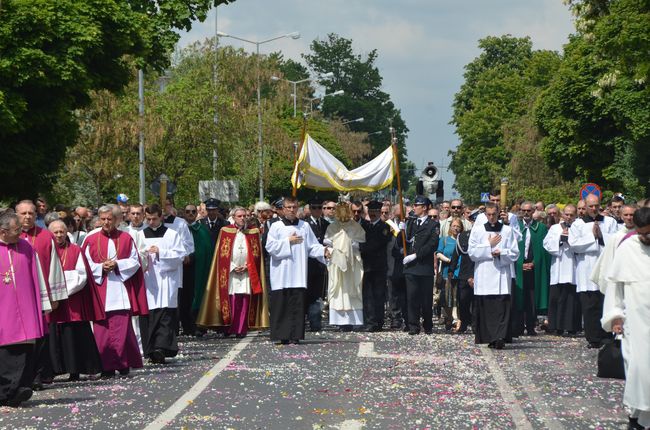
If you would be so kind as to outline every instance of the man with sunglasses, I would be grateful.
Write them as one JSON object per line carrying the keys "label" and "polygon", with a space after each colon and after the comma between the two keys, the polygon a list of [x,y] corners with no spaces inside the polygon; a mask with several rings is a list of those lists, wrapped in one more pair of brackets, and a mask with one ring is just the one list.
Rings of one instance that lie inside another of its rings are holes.
{"label": "man with sunglasses", "polygon": [[467,231],[471,229],[472,225],[468,220],[463,217],[464,209],[462,200],[458,199],[453,199],[450,204],[450,216],[444,220],[441,221],[440,228],[440,237],[445,237],[449,235],[449,231],[452,220],[456,217],[461,219],[463,226],[464,231]]}
{"label": "man with sunglasses", "polygon": [[546,314],[548,307],[550,264],[550,254],[543,248],[543,241],[548,231],[546,225],[532,218],[535,208],[532,202],[526,201],[519,206],[524,219],[518,221],[522,237],[518,242],[519,248],[519,257],[516,264],[516,273],[517,279],[516,288],[512,291],[513,308],[511,317],[513,325],[512,330],[513,338],[523,335],[525,329],[529,336],[536,336],[535,326],[537,321],[537,313]]}
{"label": "man with sunglasses", "polygon": [[325,220],[329,223],[332,223],[335,219],[335,214],[336,204],[334,201],[328,200],[324,200],[322,204],[322,215]]}
{"label": "man with sunglasses", "polygon": [[[431,334],[433,330],[433,314],[434,254],[437,249],[439,240],[438,229],[439,224],[428,216],[428,210],[431,204],[430,200],[423,196],[417,196],[414,201],[413,208],[415,218],[408,220],[406,228],[407,254],[403,261],[407,295],[408,321],[409,336],[419,334],[422,326],[426,334]],[[398,241],[398,246],[402,245]]]}

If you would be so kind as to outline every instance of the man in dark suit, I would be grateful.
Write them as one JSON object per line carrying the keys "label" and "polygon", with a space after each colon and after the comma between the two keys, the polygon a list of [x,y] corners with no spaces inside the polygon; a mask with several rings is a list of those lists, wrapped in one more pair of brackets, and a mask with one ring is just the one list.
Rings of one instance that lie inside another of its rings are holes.
{"label": "man in dark suit", "polygon": [[422,326],[426,334],[431,334],[433,326],[433,314],[432,310],[434,277],[434,254],[438,247],[439,235],[439,223],[428,217],[428,210],[431,204],[430,200],[423,196],[417,196],[413,204],[414,218],[409,219],[406,229],[407,247],[407,255],[403,261],[407,292],[408,320],[409,335],[417,335],[420,331],[420,319],[422,319]]}
{"label": "man in dark suit", "polygon": [[209,198],[204,202],[207,212],[207,217],[200,220],[200,222],[206,226],[210,232],[213,250],[215,247],[219,233],[222,227],[227,224],[225,220],[221,217],[219,210],[220,208],[220,201],[214,198]]}
{"label": "man in dark suit", "polygon": [[[321,300],[325,293],[326,288],[327,270],[326,265],[320,263],[317,259],[309,258],[308,263],[307,293],[306,302],[307,307],[306,312],[310,327],[309,330],[313,332],[318,331],[322,329]],[[309,224],[320,244],[323,244],[324,235],[330,223],[322,217],[322,207],[323,201],[317,197],[312,199],[308,202],[311,215],[304,220]]]}
{"label": "man in dark suit", "polygon": [[378,201],[370,201],[367,205],[369,220],[361,220],[361,224],[366,233],[366,242],[359,245],[364,269],[362,289],[364,325],[363,331],[374,332],[383,330],[384,310],[386,298],[387,270],[387,246],[391,239],[390,227],[380,217],[382,203]]}

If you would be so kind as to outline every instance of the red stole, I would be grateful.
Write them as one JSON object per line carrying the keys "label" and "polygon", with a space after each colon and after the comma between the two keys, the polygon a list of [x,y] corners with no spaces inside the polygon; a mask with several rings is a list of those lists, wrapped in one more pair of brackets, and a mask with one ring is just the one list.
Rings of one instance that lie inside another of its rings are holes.
{"label": "red stole", "polygon": [[20,237],[28,242],[32,247],[38,256],[48,293],[50,294],[49,276],[50,270],[52,245],[56,241],[53,235],[49,230],[34,226],[33,228],[27,231],[22,231]]}
{"label": "red stole", "polygon": [[76,270],[76,266],[79,256],[82,258],[86,272],[87,278],[86,285],[79,291],[68,298],[68,300],[61,301],[58,308],[51,313],[51,321],[56,322],[99,321],[105,319],[105,313],[102,299],[85,256],[78,245],[66,243],[66,246],[57,246],[56,251],[62,263],[64,271],[69,271]]}
{"label": "red stole", "polygon": [[[100,264],[110,257],[115,260],[126,259],[130,257],[132,248],[136,246],[132,238],[126,231],[114,230],[110,233],[110,238],[113,242],[118,255],[108,255],[108,244],[109,236],[102,230],[86,237],[83,250],[84,254],[87,248],[93,262]],[[148,315],[148,309],[144,279],[141,266],[134,275],[124,282],[129,298],[132,315]],[[107,290],[107,277],[103,276],[101,285],[97,285],[100,296],[102,309],[105,309],[105,305]],[[119,269],[116,267],[116,274]]]}
{"label": "red stole", "polygon": [[[229,225],[221,229],[218,241],[216,246],[217,276],[217,289],[219,293],[223,323],[228,326],[231,322],[231,315],[229,295],[229,287],[230,267],[232,254],[232,250],[238,229],[235,225]],[[262,273],[261,246],[260,234],[257,228],[247,230],[243,230],[245,237],[247,248],[247,270],[251,286],[251,304],[249,307],[249,326],[255,326],[255,314],[257,307],[254,301],[262,298],[263,286],[262,287],[263,278],[259,276]]]}

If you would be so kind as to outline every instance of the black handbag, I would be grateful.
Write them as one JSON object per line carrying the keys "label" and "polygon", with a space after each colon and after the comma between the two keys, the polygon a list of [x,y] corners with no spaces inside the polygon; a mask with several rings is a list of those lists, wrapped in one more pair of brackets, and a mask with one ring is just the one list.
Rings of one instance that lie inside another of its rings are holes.
{"label": "black handbag", "polygon": [[624,362],[621,347],[621,339],[610,339],[598,350],[598,369],[597,376],[603,378],[625,379],[625,375]]}

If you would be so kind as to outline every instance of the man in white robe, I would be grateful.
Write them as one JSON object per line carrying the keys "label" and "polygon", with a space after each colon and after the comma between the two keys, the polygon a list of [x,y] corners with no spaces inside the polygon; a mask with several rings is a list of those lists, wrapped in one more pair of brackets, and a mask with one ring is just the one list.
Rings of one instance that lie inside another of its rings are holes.
{"label": "man in white robe", "polygon": [[[183,218],[176,216],[171,200],[168,197],[165,208],[164,226],[173,230],[178,234],[185,250],[184,257],[186,257],[188,262],[190,254],[194,253],[194,241],[187,222]],[[181,264],[178,268],[179,279],[182,281],[178,288],[182,288],[183,270],[183,265]]]}
{"label": "man in white robe", "polygon": [[276,340],[282,344],[297,343],[304,338],[305,325],[304,323],[305,299],[307,284],[307,261],[309,257],[316,258],[324,264],[330,252],[319,243],[310,226],[297,218],[297,201],[293,198],[285,198],[283,216],[279,221],[272,224],[269,230],[265,247],[270,256],[270,275],[271,285],[270,306],[271,340]]}
{"label": "man in white robe", "polygon": [[339,326],[340,331],[350,331],[353,325],[362,325],[364,321],[363,316],[363,298],[362,291],[363,267],[359,244],[365,242],[366,238],[365,231],[361,225],[352,219],[349,206],[345,203],[337,205],[335,221],[328,226],[323,243],[330,248],[331,258],[328,268],[328,296],[330,324]]}
{"label": "man in white robe", "polygon": [[484,225],[476,223],[470,234],[468,249],[468,254],[475,263],[474,280],[474,305],[473,316],[474,320],[475,344],[487,343],[490,348],[503,349],[506,343],[512,340],[509,332],[511,303],[512,268],[519,256],[519,248],[517,238],[511,228],[498,221],[498,208],[493,202],[487,202],[485,214],[487,221]]}
{"label": "man in white robe", "polygon": [[626,378],[623,401],[631,410],[629,428],[650,428],[650,248],[650,208],[637,209],[634,220],[638,234],[630,236],[617,249],[608,274],[608,280],[614,284],[606,290],[606,303],[601,321],[603,329],[622,335],[622,351],[625,363]]}
{"label": "man in white robe", "polygon": [[[144,222],[145,217],[144,208],[141,204],[132,204],[129,208],[129,223],[124,229],[124,231],[128,232],[133,239],[139,254],[141,265],[143,272],[147,271],[149,261],[143,231],[147,226]],[[140,330],[139,317],[133,315],[132,320],[133,327],[141,353],[143,353],[142,340]],[[121,213],[119,206],[115,206],[116,210]]]}
{"label": "man in white robe", "polygon": [[145,209],[148,227],[143,230],[145,246],[148,254],[149,262],[148,269],[144,275],[149,315],[140,317],[140,322],[144,356],[149,358],[153,363],[164,364],[166,357],[174,357],[178,352],[178,348],[176,332],[178,321],[177,309],[178,305],[178,290],[181,284],[178,269],[184,259],[186,250],[178,234],[173,230],[163,225],[162,212],[161,208],[154,204]]}
{"label": "man in white robe", "polygon": [[565,332],[574,334],[581,329],[581,316],[575,281],[575,260],[573,251],[569,244],[570,227],[576,219],[577,209],[574,204],[565,205],[562,216],[563,220],[559,223],[551,226],[543,242],[544,249],[551,255],[549,299],[548,317],[549,323],[548,329],[551,334],[561,335]]}
{"label": "man in white robe", "polygon": [[602,328],[599,322],[602,314],[604,296],[599,290],[598,286],[590,279],[594,267],[605,247],[619,227],[614,219],[600,214],[600,199],[592,193],[585,198],[586,214],[582,219],[577,219],[571,226],[569,233],[569,244],[574,253],[576,261],[576,282],[578,295],[581,303],[583,316],[585,337],[589,348],[599,348],[604,340],[610,337]]}

